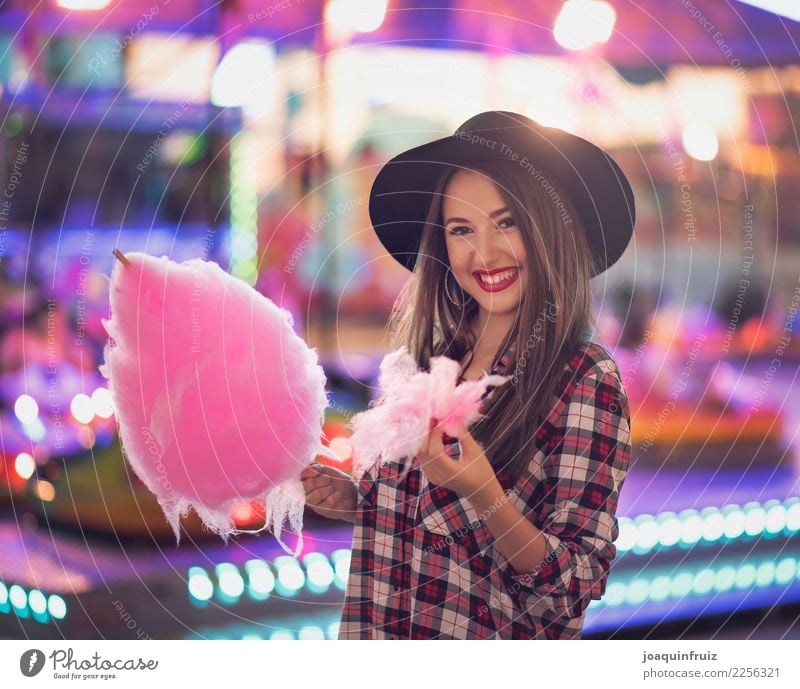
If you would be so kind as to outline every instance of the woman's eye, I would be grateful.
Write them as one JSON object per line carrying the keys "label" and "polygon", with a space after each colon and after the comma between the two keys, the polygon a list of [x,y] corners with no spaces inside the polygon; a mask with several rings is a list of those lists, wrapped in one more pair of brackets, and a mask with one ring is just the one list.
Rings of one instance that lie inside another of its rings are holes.
{"label": "woman's eye", "polygon": [[464,226],[457,226],[452,228],[451,229],[449,233],[449,234],[459,236],[463,233],[457,232],[460,230],[468,230],[470,229]]}
{"label": "woman's eye", "polygon": [[[498,226],[505,229],[507,228],[514,227],[515,223],[512,217],[509,216],[499,221]],[[461,232],[461,230],[470,231],[470,228],[465,226],[457,226],[450,229],[449,234],[457,236],[460,236],[466,232]]]}

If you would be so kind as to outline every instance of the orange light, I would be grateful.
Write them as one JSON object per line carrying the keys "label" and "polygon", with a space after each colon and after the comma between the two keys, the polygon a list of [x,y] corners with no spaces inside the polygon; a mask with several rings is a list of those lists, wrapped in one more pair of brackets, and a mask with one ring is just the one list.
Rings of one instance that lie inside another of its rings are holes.
{"label": "orange light", "polygon": [[44,480],[38,480],[34,490],[35,494],[43,501],[51,502],[55,496],[55,490],[53,484]]}
{"label": "orange light", "polygon": [[240,524],[248,523],[253,520],[256,515],[256,512],[249,502],[241,502],[239,503],[235,503],[232,508],[232,516],[235,523]]}

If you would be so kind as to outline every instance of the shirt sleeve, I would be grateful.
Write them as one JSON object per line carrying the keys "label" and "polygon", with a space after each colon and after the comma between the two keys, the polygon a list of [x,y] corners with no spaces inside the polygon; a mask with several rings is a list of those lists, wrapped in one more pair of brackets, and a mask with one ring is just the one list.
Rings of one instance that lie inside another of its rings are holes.
{"label": "shirt sleeve", "polygon": [[378,470],[378,466],[367,468],[360,477],[355,481],[357,490],[357,499],[356,510],[360,507],[374,508],[376,503],[376,498],[377,488],[375,483]]}
{"label": "shirt sleeve", "polygon": [[525,609],[530,613],[544,604],[563,617],[572,618],[580,617],[591,600],[602,598],[611,564],[616,555],[615,541],[619,532],[616,512],[619,494],[627,472],[630,456],[630,415],[627,397],[616,372],[594,369],[578,385],[557,421],[552,449],[544,460],[544,504],[539,512],[545,516],[540,527],[546,540],[546,555],[540,564],[531,571],[519,572],[507,561],[507,567]]}

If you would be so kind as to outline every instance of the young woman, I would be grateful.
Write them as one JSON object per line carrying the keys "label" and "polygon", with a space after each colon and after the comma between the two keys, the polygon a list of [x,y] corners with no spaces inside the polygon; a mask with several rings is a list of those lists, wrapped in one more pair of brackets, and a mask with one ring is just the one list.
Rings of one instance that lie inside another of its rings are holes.
{"label": "young woman", "polygon": [[355,523],[350,573],[338,638],[580,638],[586,606],[603,595],[619,529],[615,513],[630,458],[629,406],[616,364],[606,349],[590,340],[595,327],[590,280],[616,262],[628,243],[634,226],[633,198],[627,180],[609,155],[579,137],[539,125],[516,113],[492,111],[470,118],[455,134],[396,156],[380,170],[372,189],[369,214],[383,245],[413,273],[391,316],[393,346],[406,345],[425,369],[433,356],[444,355],[462,362],[462,379],[476,380],[488,372],[509,375],[512,379],[484,395],[481,418],[460,438],[448,438],[434,422],[418,455],[367,470],[357,481],[334,469],[315,465],[302,473],[308,504],[320,514]]}

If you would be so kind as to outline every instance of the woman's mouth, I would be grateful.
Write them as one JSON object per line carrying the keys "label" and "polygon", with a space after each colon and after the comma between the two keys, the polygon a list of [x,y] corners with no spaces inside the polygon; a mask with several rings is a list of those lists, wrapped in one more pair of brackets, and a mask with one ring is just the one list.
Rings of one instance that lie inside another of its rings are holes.
{"label": "woman's mouth", "polygon": [[501,291],[507,288],[515,282],[519,274],[519,269],[515,267],[489,275],[478,271],[473,272],[473,276],[483,291],[495,293]]}

